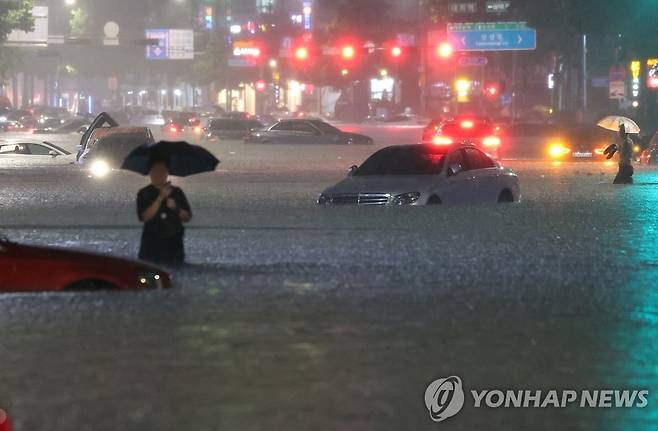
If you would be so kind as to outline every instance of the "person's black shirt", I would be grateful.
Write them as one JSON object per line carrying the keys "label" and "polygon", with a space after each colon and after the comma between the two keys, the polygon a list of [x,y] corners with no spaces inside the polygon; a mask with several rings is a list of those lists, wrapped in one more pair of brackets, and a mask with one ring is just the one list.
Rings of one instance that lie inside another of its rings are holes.
{"label": "person's black shirt", "polygon": [[[181,210],[187,210],[191,215],[191,210],[185,194],[180,188],[172,186],[170,196],[176,203],[176,209],[172,210],[166,206],[166,198],[162,203],[155,217],[144,223],[139,254],[140,259],[153,262],[167,264],[182,264],[185,258],[184,247],[184,227],[178,213]],[[152,184],[138,191],[137,200],[137,212],[139,220],[143,222],[142,215],[159,196],[160,190]]]}

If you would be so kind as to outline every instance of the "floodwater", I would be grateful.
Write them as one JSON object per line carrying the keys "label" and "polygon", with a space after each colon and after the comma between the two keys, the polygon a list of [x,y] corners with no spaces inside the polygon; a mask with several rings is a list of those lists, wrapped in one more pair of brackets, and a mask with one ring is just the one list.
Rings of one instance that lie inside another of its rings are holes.
{"label": "floodwater", "polygon": [[[65,294],[11,294],[0,296],[0,407],[12,413],[16,430],[186,429],[191,430],[435,430],[556,430],[649,430],[658,422],[658,346],[658,251],[657,240],[658,171],[638,169],[634,186],[612,186],[615,167],[596,163],[508,162],[519,173],[524,196],[521,204],[496,206],[404,208],[318,208],[313,202],[322,189],[340,179],[350,165],[361,162],[374,148],[311,148],[247,146],[234,141],[211,147],[223,162],[218,172],[178,181],[186,192],[196,215],[187,232],[188,266],[173,272],[175,288],[165,292]],[[89,179],[72,167],[0,170],[0,231],[15,241],[71,247],[135,257],[140,234],[133,197],[144,180],[130,174],[117,174],[103,181]],[[469,400],[461,413],[441,424],[432,423],[423,401],[425,387],[435,378],[460,375],[466,389],[649,389],[649,405],[642,409],[503,409],[474,408]]]}

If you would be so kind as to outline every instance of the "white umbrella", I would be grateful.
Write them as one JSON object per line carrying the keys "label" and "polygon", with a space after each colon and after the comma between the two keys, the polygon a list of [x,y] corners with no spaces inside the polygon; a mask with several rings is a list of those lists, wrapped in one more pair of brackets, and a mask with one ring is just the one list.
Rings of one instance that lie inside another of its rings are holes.
{"label": "white umbrella", "polygon": [[624,124],[626,133],[633,134],[638,134],[640,131],[640,127],[632,120],[626,117],[620,116],[608,116],[601,120],[597,124],[598,126],[608,130],[615,131],[619,131],[620,125]]}

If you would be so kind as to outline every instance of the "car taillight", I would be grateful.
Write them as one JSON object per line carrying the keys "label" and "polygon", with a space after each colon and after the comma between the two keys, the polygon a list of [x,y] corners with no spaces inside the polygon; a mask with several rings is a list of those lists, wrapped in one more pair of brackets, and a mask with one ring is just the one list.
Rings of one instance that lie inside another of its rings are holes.
{"label": "car taillight", "polygon": [[431,142],[435,145],[450,145],[454,143],[453,139],[449,137],[443,136],[435,136]]}
{"label": "car taillight", "polygon": [[472,129],[474,126],[474,122],[470,120],[465,120],[461,122],[461,127],[465,129]]}
{"label": "car taillight", "polygon": [[170,132],[175,133],[179,130],[175,127],[173,126],[171,127],[170,128]]}
{"label": "car taillight", "polygon": [[484,138],[483,142],[483,146],[488,147],[499,147],[501,144],[501,139],[495,136],[491,136],[489,137]]}

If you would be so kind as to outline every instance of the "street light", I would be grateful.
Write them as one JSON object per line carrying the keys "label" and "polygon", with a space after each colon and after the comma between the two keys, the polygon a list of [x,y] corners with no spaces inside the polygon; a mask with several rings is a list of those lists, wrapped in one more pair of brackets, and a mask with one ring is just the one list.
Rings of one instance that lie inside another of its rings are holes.
{"label": "street light", "polygon": [[271,59],[269,62],[269,67],[273,69],[277,67],[277,61],[275,59]]}

